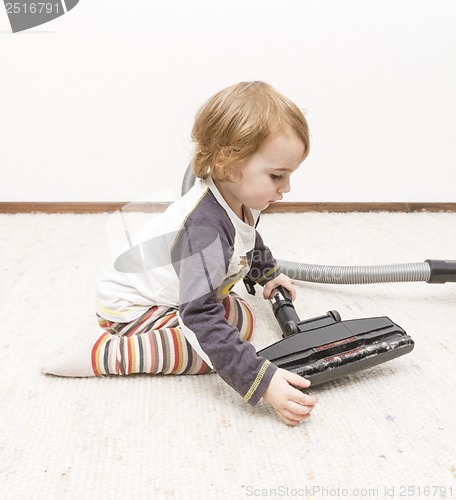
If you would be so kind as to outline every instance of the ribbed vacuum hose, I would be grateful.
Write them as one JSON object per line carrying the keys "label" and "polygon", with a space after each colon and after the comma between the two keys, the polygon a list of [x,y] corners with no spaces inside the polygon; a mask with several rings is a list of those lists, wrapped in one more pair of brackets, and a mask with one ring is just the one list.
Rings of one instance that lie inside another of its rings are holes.
{"label": "ribbed vacuum hose", "polygon": [[429,281],[431,276],[431,267],[427,262],[384,265],[362,266],[334,266],[307,264],[281,260],[277,260],[283,270],[281,271],[292,279],[303,281],[327,284],[363,284],[384,283]]}
{"label": "ribbed vacuum hose", "polygon": [[[448,281],[456,282],[456,261],[441,261],[429,260],[419,263],[364,266],[334,266],[307,264],[282,260],[277,260],[284,274],[295,280],[327,284],[365,284],[382,283],[413,282],[444,283]],[[181,189],[182,196],[194,185],[195,177],[189,164],[184,176]]]}

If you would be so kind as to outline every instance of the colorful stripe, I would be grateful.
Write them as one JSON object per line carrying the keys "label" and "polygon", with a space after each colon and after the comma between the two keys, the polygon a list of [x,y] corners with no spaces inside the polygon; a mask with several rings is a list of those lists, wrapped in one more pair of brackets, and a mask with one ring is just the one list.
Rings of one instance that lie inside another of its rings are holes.
{"label": "colorful stripe", "polygon": [[111,336],[108,332],[105,332],[97,341],[94,346],[92,350],[92,368],[96,376],[101,375],[103,372],[101,361],[102,357],[101,354],[103,351],[103,346],[110,340]]}
{"label": "colorful stripe", "polygon": [[223,302],[225,309],[225,318],[227,319],[228,323],[234,326],[239,330],[241,338],[244,340],[250,340],[253,333],[254,325],[254,317],[253,312],[245,300],[233,292],[225,298]]}
{"label": "colorful stripe", "polygon": [[[176,309],[162,306],[155,306],[138,318],[129,323],[118,323],[104,319],[98,316],[98,323],[105,331],[93,346],[91,356],[92,368],[95,375],[126,375],[135,373],[166,374],[199,374],[208,373],[212,371],[187,341],[179,326]],[[252,311],[246,301],[233,292],[224,298],[225,316],[228,322],[239,330],[241,338],[249,341],[253,331],[254,319]]]}

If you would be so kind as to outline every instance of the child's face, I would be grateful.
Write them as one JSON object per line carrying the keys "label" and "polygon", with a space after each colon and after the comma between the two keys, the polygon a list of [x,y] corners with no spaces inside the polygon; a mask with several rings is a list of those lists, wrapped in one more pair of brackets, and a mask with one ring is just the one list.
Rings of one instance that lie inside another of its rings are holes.
{"label": "child's face", "polygon": [[291,131],[287,134],[277,135],[267,140],[259,150],[238,165],[234,165],[233,172],[234,182],[216,182],[217,187],[233,211],[242,219],[242,205],[255,210],[264,210],[272,203],[283,199],[283,194],[290,191],[290,176],[299,166],[304,156],[304,143]]}

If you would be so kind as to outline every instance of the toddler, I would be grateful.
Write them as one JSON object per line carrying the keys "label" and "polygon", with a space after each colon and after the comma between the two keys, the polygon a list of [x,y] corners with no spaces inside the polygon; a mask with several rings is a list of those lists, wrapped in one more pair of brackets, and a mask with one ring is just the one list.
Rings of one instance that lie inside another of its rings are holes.
{"label": "toddler", "polygon": [[92,344],[81,365],[59,369],[58,365],[42,370],[48,373],[77,376],[126,375],[134,373],[169,374],[201,374],[214,371],[250,404],[255,405],[262,398],[271,405],[285,423],[294,426],[310,416],[317,399],[297,389],[310,386],[308,380],[278,367],[258,355],[249,341],[254,327],[254,315],[247,302],[231,290],[240,279],[263,286],[263,296],[266,300],[279,284],[289,290],[294,300],[297,293],[290,279],[283,273],[256,229],[261,211],[284,196],[290,189],[290,177],[308,155],[310,146],[307,122],[297,106],[266,83],[255,81],[233,85],[215,94],[198,111],[192,132],[195,149],[192,166],[196,179],[194,186],[163,213],[151,220],[132,240],[129,246],[102,275],[97,287],[96,308],[98,322],[103,332]]}

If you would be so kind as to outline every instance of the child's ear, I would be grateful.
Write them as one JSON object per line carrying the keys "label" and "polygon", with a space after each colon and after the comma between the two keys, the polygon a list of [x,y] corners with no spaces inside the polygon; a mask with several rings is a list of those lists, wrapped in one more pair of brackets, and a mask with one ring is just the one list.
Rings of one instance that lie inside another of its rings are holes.
{"label": "child's ear", "polygon": [[226,180],[226,170],[225,166],[226,164],[226,160],[229,156],[229,147],[221,147],[219,151],[216,156],[214,170],[215,177],[220,180]]}
{"label": "child's ear", "polygon": [[218,158],[217,158],[213,171],[213,175],[215,179],[221,180],[225,180],[225,176],[223,164],[220,162]]}
{"label": "child's ear", "polygon": [[227,158],[229,158],[230,154],[230,148],[226,146],[220,148],[216,156],[216,165],[224,165]]}
{"label": "child's ear", "polygon": [[236,164],[229,167],[228,166],[228,171],[225,170],[226,179],[231,182],[235,183],[240,181],[242,176],[240,166]]}
{"label": "child's ear", "polygon": [[222,147],[217,155],[214,170],[216,176],[219,180],[233,182],[237,182],[241,179],[240,166],[237,164],[232,164],[228,166],[226,164],[226,160],[230,157],[232,152],[230,147]]}

